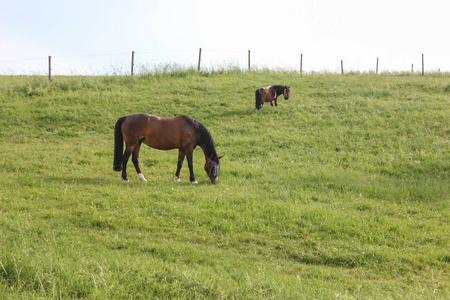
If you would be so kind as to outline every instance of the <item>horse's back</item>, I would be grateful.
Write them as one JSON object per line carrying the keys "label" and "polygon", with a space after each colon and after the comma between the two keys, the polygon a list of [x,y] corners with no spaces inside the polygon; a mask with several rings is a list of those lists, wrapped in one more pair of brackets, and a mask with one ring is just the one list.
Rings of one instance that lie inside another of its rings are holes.
{"label": "horse's back", "polygon": [[266,93],[266,88],[260,87],[262,88],[258,88],[255,92],[256,93],[258,93],[262,95]]}
{"label": "horse's back", "polygon": [[188,116],[181,116],[170,118],[161,117],[144,113],[136,113],[127,116],[122,126],[122,130],[124,134],[124,139],[127,134],[128,136],[128,140],[132,143],[140,141],[153,148],[161,150],[179,149],[195,143],[196,142],[195,133],[187,121]]}
{"label": "horse's back", "polygon": [[122,132],[124,136],[137,135],[141,135],[143,131],[144,132],[147,131],[149,126],[150,126],[151,121],[157,116],[150,115],[152,114],[140,113],[134,113],[136,114],[131,114],[126,116],[122,124]]}
{"label": "horse's back", "polygon": [[268,102],[274,99],[273,92],[272,93],[273,88],[270,86],[269,86],[265,88],[260,88],[261,97],[264,102]]}
{"label": "horse's back", "polygon": [[152,121],[150,130],[146,136],[144,142],[151,147],[162,150],[178,149],[195,148],[197,141],[196,131],[188,121],[187,116],[178,116],[173,118],[155,117]]}

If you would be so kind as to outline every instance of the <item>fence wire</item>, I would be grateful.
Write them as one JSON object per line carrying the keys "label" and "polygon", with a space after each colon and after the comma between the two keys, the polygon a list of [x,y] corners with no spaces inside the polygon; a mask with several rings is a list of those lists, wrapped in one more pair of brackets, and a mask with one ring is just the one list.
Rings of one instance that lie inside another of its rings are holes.
{"label": "fence wire", "polygon": [[[309,53],[281,52],[277,54],[264,52],[263,50],[207,49],[200,48],[200,56],[199,49],[136,51],[113,53],[86,54],[74,55],[60,55],[0,61],[0,75],[46,75],[50,72],[54,75],[130,75],[133,67],[135,76],[166,68],[198,68],[204,71],[223,69],[259,70],[264,69],[303,72],[301,73],[316,72],[343,73],[348,72],[376,72],[378,66],[378,72],[422,72],[422,62],[424,66],[424,72],[450,72],[449,56],[437,54],[426,54],[423,63],[420,54],[410,57],[410,63],[405,62],[409,59],[398,54],[391,57],[361,57],[353,58],[347,55],[344,59],[333,55],[322,58]],[[51,68],[48,64],[51,56]]]}

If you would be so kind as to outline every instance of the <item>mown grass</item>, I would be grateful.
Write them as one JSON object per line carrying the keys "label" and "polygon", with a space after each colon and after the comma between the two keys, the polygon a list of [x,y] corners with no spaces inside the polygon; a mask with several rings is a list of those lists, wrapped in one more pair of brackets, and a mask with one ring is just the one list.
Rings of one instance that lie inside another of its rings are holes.
{"label": "mown grass", "polygon": [[[300,75],[290,72],[259,72],[243,73],[238,70],[203,72],[188,69],[165,71],[133,77],[55,77],[51,83],[41,76],[0,76],[0,138],[2,159],[0,163],[0,294],[2,299],[31,298],[141,298],[250,299],[271,298],[340,299],[344,298],[443,299],[450,297],[449,254],[449,152],[450,78],[448,74],[429,74],[422,76],[403,74],[351,74],[342,76],[323,74]],[[122,182],[118,173],[112,171],[113,127],[118,117],[135,112],[147,112],[162,116],[191,115],[209,128],[223,157],[219,184],[211,185],[203,169],[203,154],[199,148],[194,152],[194,166],[199,185],[189,185],[187,165],[182,168],[180,184],[172,181],[178,152],[142,148],[141,168],[149,182],[140,182],[130,168],[130,183]],[[291,98],[287,101],[280,99],[278,110],[265,105],[262,111],[254,111],[254,89],[271,84],[291,85]]]}

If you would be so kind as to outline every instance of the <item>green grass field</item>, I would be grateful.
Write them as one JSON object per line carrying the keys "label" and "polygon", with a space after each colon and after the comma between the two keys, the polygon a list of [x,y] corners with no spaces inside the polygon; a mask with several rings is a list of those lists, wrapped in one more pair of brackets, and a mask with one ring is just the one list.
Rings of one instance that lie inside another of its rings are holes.
{"label": "green grass field", "polygon": [[[450,159],[450,74],[350,74],[342,76],[327,74],[300,75],[293,72],[262,71],[247,73],[236,70],[202,72],[186,69],[138,76],[56,77],[49,83],[44,76],[0,76],[0,299],[423,299],[450,299],[449,187]],[[119,173],[113,171],[113,127],[119,117],[134,112],[146,112],[165,117],[187,114],[202,122],[214,136],[219,155],[223,155],[219,183],[212,185],[203,169],[204,157],[200,147],[194,151],[194,169],[198,185],[190,185],[186,161],[181,172],[181,183],[173,182],[178,150],[160,151],[143,146],[141,152],[141,170],[149,182],[139,181],[130,163],[128,183],[122,181]],[[291,85],[291,98],[286,101],[280,96],[278,110],[266,104],[260,112],[254,110],[254,90],[270,84]]]}

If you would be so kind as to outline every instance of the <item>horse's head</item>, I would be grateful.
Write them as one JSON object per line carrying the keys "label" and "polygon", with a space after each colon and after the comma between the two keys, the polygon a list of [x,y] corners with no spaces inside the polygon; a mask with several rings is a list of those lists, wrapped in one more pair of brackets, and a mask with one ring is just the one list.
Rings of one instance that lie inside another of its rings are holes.
{"label": "horse's head", "polygon": [[284,92],[283,93],[285,100],[289,99],[290,92],[290,88],[289,86],[285,86]]}
{"label": "horse's head", "polygon": [[218,154],[213,154],[213,156],[206,161],[205,166],[205,170],[209,177],[212,183],[215,183],[218,179],[220,171],[220,158],[224,157],[222,156],[220,157],[216,155]]}

